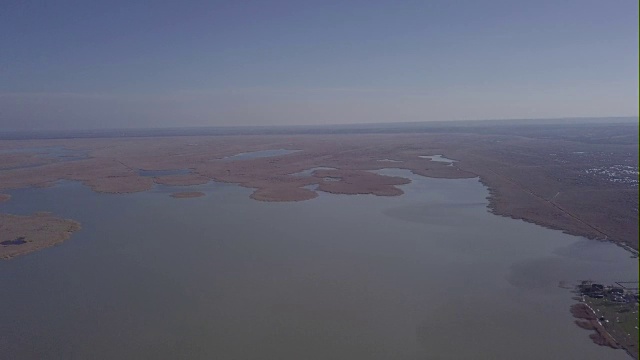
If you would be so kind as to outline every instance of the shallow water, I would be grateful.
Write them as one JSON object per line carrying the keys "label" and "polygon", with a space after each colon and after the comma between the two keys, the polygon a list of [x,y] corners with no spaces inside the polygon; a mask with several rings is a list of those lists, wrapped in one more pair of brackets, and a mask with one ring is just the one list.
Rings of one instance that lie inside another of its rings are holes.
{"label": "shallow water", "polygon": [[337,170],[336,168],[330,167],[314,167],[309,169],[308,169],[298,172],[289,174],[289,175],[294,176],[299,176],[308,177],[312,176],[313,172],[317,171],[318,170]]}
{"label": "shallow water", "polygon": [[[590,241],[486,212],[486,190],[477,179],[428,179],[400,170],[383,170],[383,174],[409,176],[414,182],[402,187],[406,194],[399,197],[349,196],[322,193],[315,200],[292,203],[267,203],[250,200],[251,190],[220,182],[188,187],[157,186],[152,191],[126,195],[97,194],[77,183],[62,182],[54,188],[13,191],[11,201],[0,205],[0,211],[24,214],[43,210],[81,221],[83,229],[62,245],[0,263],[0,308],[0,347],[7,358],[176,359],[573,359],[627,359],[624,351],[595,346],[588,337],[589,332],[576,327],[569,311],[572,293],[557,286],[560,281],[572,282],[588,278],[600,281],[637,280],[637,259],[612,244]],[[172,192],[185,190],[206,192],[203,198],[174,200],[168,196]]]}
{"label": "shallow water", "polygon": [[234,155],[223,158],[223,160],[228,161],[246,160],[251,159],[267,157],[280,156],[297,152],[301,150],[274,149],[276,150],[264,150],[251,152],[247,152]]}
{"label": "shallow water", "polygon": [[160,170],[144,170],[140,169],[139,168],[138,173],[140,176],[151,177],[165,176],[174,175],[185,175],[191,173],[191,169],[182,169]]}
{"label": "shallow water", "polygon": [[443,155],[428,155],[430,156],[424,155],[426,156],[418,156],[421,158],[430,159],[431,161],[440,162],[451,164],[452,164],[457,161],[441,156]]}

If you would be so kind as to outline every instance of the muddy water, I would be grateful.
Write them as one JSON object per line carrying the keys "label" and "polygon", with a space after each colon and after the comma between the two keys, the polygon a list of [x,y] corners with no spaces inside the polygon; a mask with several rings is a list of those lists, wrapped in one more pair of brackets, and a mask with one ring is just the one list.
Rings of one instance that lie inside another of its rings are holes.
{"label": "muddy water", "polygon": [[[69,359],[493,359],[627,359],[625,352],[592,345],[587,332],[574,326],[569,310],[572,294],[557,284],[589,278],[600,281],[637,280],[637,260],[613,245],[589,241],[511,219],[494,216],[486,211],[486,189],[475,179],[449,180],[411,176],[413,183],[403,186],[405,196],[393,197],[322,195],[314,200],[295,203],[263,203],[248,199],[251,190],[219,183],[188,187],[157,187],[150,192],[126,195],[95,194],[78,183],[64,182],[53,188],[12,191],[12,200],[0,205],[0,212],[27,213],[44,210],[79,220],[84,228],[63,245],[0,263],[0,348],[6,359],[62,358]],[[183,190],[206,192],[203,198],[174,200],[168,194]],[[407,175],[407,171],[385,170],[389,175]]]}

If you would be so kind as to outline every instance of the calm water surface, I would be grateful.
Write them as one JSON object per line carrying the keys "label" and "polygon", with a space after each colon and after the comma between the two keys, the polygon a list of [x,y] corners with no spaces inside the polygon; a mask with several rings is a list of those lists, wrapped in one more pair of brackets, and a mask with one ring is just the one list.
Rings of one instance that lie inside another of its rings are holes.
{"label": "calm water surface", "polygon": [[138,175],[149,177],[165,176],[174,175],[186,175],[192,172],[191,171],[190,169],[184,169],[162,170],[147,170],[139,169],[138,171]]}
{"label": "calm water surface", "polygon": [[316,167],[308,169],[298,172],[289,174],[289,175],[294,176],[299,176],[308,177],[312,176],[315,171],[322,170],[336,170],[336,168],[330,167]]}
{"label": "calm water surface", "polygon": [[[179,188],[206,192],[203,198],[175,199],[168,196],[178,187],[157,187],[150,192],[125,195],[97,194],[77,183],[63,182],[54,188],[13,191],[11,201],[0,205],[0,211],[24,214],[44,210],[81,221],[83,229],[62,245],[0,263],[0,349],[6,359],[526,359],[627,359],[625,352],[592,345],[588,332],[576,327],[569,312],[572,294],[557,283],[589,278],[600,281],[637,280],[637,261],[615,245],[586,240],[486,212],[486,189],[475,179],[430,179],[411,175],[413,182],[403,187],[404,197],[346,196],[323,194],[314,200],[295,203],[266,203],[249,200],[250,189],[219,183]],[[406,171],[384,170],[387,174],[409,176]]]}
{"label": "calm water surface", "polygon": [[301,150],[275,149],[276,150],[264,150],[249,152],[242,153],[230,156],[223,158],[223,160],[227,161],[231,161],[246,160],[258,158],[279,156],[291,154]]}
{"label": "calm water surface", "polygon": [[418,157],[423,158],[430,159],[431,161],[449,163],[447,164],[452,164],[457,161],[450,159],[446,158],[441,155],[434,155],[426,156],[427,155]]}

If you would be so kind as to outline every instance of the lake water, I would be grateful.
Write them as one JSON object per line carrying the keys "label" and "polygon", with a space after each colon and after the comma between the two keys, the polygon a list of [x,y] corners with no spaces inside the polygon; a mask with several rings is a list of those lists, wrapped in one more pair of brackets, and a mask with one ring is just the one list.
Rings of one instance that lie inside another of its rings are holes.
{"label": "lake water", "polygon": [[316,167],[308,169],[299,172],[288,174],[292,176],[297,176],[308,177],[312,176],[315,171],[322,170],[336,170],[336,168],[330,167]]}
{"label": "lake water", "polygon": [[[403,197],[347,196],[322,193],[314,200],[292,203],[269,203],[250,200],[251,190],[220,182],[188,187],[157,186],[149,192],[123,195],[98,194],[77,183],[63,182],[51,189],[25,189],[11,192],[13,199],[0,205],[0,211],[23,214],[44,210],[81,221],[83,229],[62,245],[0,263],[0,348],[5,359],[16,359],[452,359],[627,359],[626,353],[592,344],[588,332],[575,326],[568,307],[573,303],[571,291],[557,287],[560,281],[574,282],[586,278],[600,281],[637,280],[637,259],[612,244],[586,240],[486,212],[488,191],[475,179],[429,179],[398,170],[383,170],[385,174],[410,176],[413,182],[403,187]],[[172,199],[169,193],[184,190],[206,192],[202,198]]]}
{"label": "lake water", "polygon": [[264,150],[249,152],[241,153],[223,158],[223,160],[228,161],[246,160],[258,158],[279,156],[291,154],[301,150],[276,149],[272,150]]}
{"label": "lake water", "polygon": [[447,163],[451,165],[457,161],[450,159],[446,158],[441,155],[426,155],[424,156],[418,156],[421,158],[430,159],[431,161]]}
{"label": "lake water", "polygon": [[169,175],[186,175],[191,173],[191,169],[182,169],[160,170],[147,170],[139,169],[137,173],[141,176],[148,177],[171,176]]}

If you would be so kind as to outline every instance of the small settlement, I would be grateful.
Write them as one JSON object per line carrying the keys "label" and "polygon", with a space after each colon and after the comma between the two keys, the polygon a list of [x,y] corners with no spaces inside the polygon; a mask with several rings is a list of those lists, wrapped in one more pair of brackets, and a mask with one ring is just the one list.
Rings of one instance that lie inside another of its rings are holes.
{"label": "small settlement", "polygon": [[606,299],[614,303],[627,303],[638,302],[638,288],[626,286],[627,282],[616,282],[616,285],[606,287],[602,284],[595,283],[586,279],[578,285],[578,289],[581,295],[590,297],[596,299]]}
{"label": "small settlement", "polygon": [[581,302],[572,306],[571,311],[577,319],[576,324],[582,328],[595,331],[589,337],[597,344],[607,346],[617,349],[622,348],[635,359],[639,359],[638,312],[639,303],[638,296],[638,282],[617,282],[613,285],[606,286],[592,281],[582,281],[576,288],[576,292],[580,295],[577,299]]}

